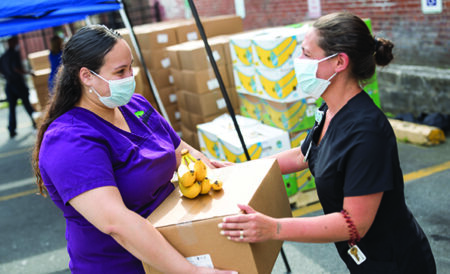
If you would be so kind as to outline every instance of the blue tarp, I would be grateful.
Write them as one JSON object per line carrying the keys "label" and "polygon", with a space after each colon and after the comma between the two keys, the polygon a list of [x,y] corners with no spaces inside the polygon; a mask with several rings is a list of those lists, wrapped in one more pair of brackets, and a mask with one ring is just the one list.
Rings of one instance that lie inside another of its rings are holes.
{"label": "blue tarp", "polygon": [[0,0],[0,37],[17,34],[50,27],[58,26],[80,20],[84,20],[87,16],[95,14],[117,10],[121,8],[119,1],[113,0]]}

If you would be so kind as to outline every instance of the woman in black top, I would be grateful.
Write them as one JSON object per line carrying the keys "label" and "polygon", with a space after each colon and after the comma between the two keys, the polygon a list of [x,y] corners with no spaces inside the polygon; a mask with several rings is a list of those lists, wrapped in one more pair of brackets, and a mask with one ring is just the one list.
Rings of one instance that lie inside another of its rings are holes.
{"label": "woman in black top", "polygon": [[436,273],[435,261],[427,238],[405,203],[403,175],[400,167],[395,135],[386,117],[362,89],[361,85],[374,74],[376,65],[386,66],[393,58],[392,53],[393,43],[385,39],[373,37],[364,22],[357,16],[345,12],[326,15],[316,21],[302,43],[302,56],[294,62],[301,91],[315,98],[322,97],[325,102],[316,113],[316,124],[300,147],[275,155],[284,174],[308,168],[315,177],[317,191],[325,216],[275,219],[256,212],[247,205],[238,205],[246,214],[226,218],[220,225],[223,234],[233,241],[256,242],[272,239],[305,242],[335,242],[337,250],[351,273]]}

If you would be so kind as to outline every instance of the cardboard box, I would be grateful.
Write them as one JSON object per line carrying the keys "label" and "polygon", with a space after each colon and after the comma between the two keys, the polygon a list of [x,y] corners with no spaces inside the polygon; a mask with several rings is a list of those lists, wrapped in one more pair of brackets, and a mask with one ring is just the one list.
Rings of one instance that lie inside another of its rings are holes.
{"label": "cardboard box", "polygon": [[144,49],[142,50],[141,50],[147,67],[152,70],[162,69],[166,69],[171,67],[171,60],[168,55],[168,52],[164,49],[158,49],[152,50]]}
{"label": "cardboard box", "polygon": [[[181,70],[183,80],[182,84],[182,88],[189,91],[196,93],[205,93],[220,88],[219,83],[217,79],[213,69],[207,69],[198,71],[190,70]],[[218,66],[219,72],[225,87],[229,87],[230,85],[227,75],[226,67],[224,65]]]}
{"label": "cardboard box", "polygon": [[178,43],[182,43],[188,41],[198,40],[202,38],[201,37],[198,31],[195,21],[192,19],[186,19],[186,20],[178,25],[176,29],[176,34]]}
{"label": "cardboard box", "polygon": [[297,28],[293,28],[281,27],[268,29],[265,33],[252,36],[253,56],[254,65],[257,67],[272,69],[274,68],[293,67],[293,59],[299,57],[301,54],[301,44],[309,27],[307,26]]}
{"label": "cardboard box", "polygon": [[[182,70],[200,70],[207,69],[212,67],[207,54],[204,43],[201,39],[196,41],[191,41],[179,44],[178,51],[178,56]],[[225,55],[223,47],[223,41],[217,41],[211,40],[208,41],[215,61],[218,66],[223,65],[226,63]]]}
{"label": "cardboard box", "polygon": [[170,69],[159,69],[157,70],[150,70],[150,73],[152,77],[154,83],[157,89],[165,88],[174,84],[174,78],[171,74]]}
{"label": "cardboard box", "polygon": [[[246,161],[246,157],[230,116],[225,114],[220,116],[211,122],[198,125],[197,127],[199,134],[199,140],[201,151],[210,157],[237,163]],[[280,129],[262,124],[260,121],[236,115],[237,121],[240,127],[243,138],[251,159],[258,159],[267,156],[272,155],[290,148],[290,144],[288,132]]]}
{"label": "cardboard box", "polygon": [[181,120],[181,115],[178,109],[178,106],[176,105],[167,105],[169,106],[164,106],[169,119],[172,126]]}
{"label": "cardboard box", "polygon": [[182,122],[180,127],[181,129],[181,138],[187,143],[193,147],[198,150],[200,150],[198,139],[197,131],[196,130],[192,130],[187,127],[186,127]]}
{"label": "cardboard box", "polygon": [[[166,21],[164,22],[153,23],[134,26],[133,29],[136,37],[140,46],[141,50],[148,49],[148,50],[161,49],[168,46],[172,45],[177,44],[177,40],[175,30],[177,26],[176,22]],[[117,30],[121,35],[128,43],[134,51],[133,43],[132,45],[129,29],[124,28]]]}
{"label": "cardboard box", "polygon": [[[190,112],[196,113],[202,116],[208,116],[220,113],[227,111],[227,107],[226,102],[224,98],[220,89],[217,89],[210,92],[200,94],[187,91],[183,91],[181,96],[184,96],[185,105],[182,105],[184,109]],[[234,109],[238,109],[238,105],[233,96],[229,96],[232,105]]]}
{"label": "cardboard box", "polygon": [[243,93],[257,95],[258,93],[257,81],[256,76],[256,71],[254,67],[252,66],[242,66],[234,65],[233,68],[234,81],[236,89],[238,93]]}
{"label": "cardboard box", "polygon": [[244,31],[243,30],[243,22],[241,17],[237,15],[223,15],[219,16],[209,17],[202,19],[203,26],[207,37],[211,37],[226,34],[232,34]]}
{"label": "cardboard box", "polygon": [[[225,113],[225,110],[219,113],[208,116],[204,116],[197,114],[198,113],[188,111],[179,106],[180,117],[182,125],[194,132],[197,132],[197,125],[209,122],[213,120],[224,113]],[[198,143],[198,138],[197,141]]]}
{"label": "cardboard box", "polygon": [[[156,227],[172,246],[180,252],[183,256],[188,257],[203,255],[209,256],[215,268],[234,270],[240,273],[270,273],[276,260],[282,245],[281,241],[269,241],[258,243],[238,243],[230,241],[219,233],[218,225],[224,216],[235,215],[241,213],[236,204],[248,204],[257,211],[276,218],[291,217],[292,214],[278,163],[273,159],[266,159],[247,162],[224,168],[212,170],[211,178],[220,178],[223,182],[223,190],[204,195],[192,200],[182,197],[177,187],[147,219]],[[157,273],[154,269],[144,264],[145,273]]]}
{"label": "cardboard box", "polygon": [[174,84],[177,89],[184,89],[184,83],[182,71],[178,69],[172,68],[170,68],[170,74],[172,75]]}
{"label": "cardboard box", "polygon": [[170,46],[165,48],[164,50],[166,51],[167,55],[169,58],[170,59],[171,67],[172,68],[179,70],[181,69],[181,66],[178,54],[179,50],[183,49],[182,48],[181,44],[175,44],[177,45]]}
{"label": "cardboard box", "polygon": [[177,96],[175,92],[175,86],[171,85],[173,86],[170,86],[158,89],[158,92],[161,100],[164,106],[166,106],[173,105],[173,104],[177,105],[177,100],[178,100]]}
{"label": "cardboard box", "polygon": [[268,125],[272,126],[291,132],[296,132],[305,130],[313,127],[314,123],[316,107],[314,103],[308,103],[308,100],[304,99],[288,103],[278,102],[261,99],[263,112],[262,115],[262,122]]}
{"label": "cardboard box", "polygon": [[50,64],[49,59],[50,50],[45,50],[41,51],[35,52],[28,54],[28,59],[30,63],[31,67],[34,71],[50,68]]}
{"label": "cardboard box", "polygon": [[45,69],[37,70],[34,72],[34,76],[32,76],[33,85],[36,91],[36,92],[41,109],[44,109],[47,104],[49,100],[48,81],[49,76],[51,71],[49,67]]}

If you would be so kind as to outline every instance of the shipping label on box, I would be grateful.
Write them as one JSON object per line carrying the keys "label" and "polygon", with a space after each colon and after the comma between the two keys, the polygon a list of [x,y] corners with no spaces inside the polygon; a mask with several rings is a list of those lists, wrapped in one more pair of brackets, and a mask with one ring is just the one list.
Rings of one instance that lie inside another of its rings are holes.
{"label": "shipping label on box", "polygon": [[[228,240],[225,236],[221,235],[218,226],[224,216],[240,214],[237,204],[247,204],[259,212],[275,218],[291,217],[292,214],[279,166],[275,159],[261,159],[238,164],[228,167],[212,170],[208,176],[223,181],[223,189],[219,192],[211,192],[207,195],[202,195],[194,199],[183,198],[177,187],[155,211],[147,218],[161,233],[173,247],[186,257],[209,255],[214,268],[234,270],[240,273],[270,273],[281,249],[282,242],[273,240],[259,243],[239,243]],[[152,267],[144,264],[145,273],[158,273]]]}

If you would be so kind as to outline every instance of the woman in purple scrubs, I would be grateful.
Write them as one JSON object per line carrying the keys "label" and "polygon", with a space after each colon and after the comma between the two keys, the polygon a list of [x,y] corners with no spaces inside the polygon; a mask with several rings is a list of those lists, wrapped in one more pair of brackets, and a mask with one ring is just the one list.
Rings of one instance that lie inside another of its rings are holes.
{"label": "woman in purple scrubs", "polygon": [[223,271],[197,267],[191,264],[169,244],[161,234],[145,218],[175,189],[170,180],[180,161],[180,150],[187,147],[194,156],[211,165],[206,157],[181,140],[170,126],[143,97],[134,93],[135,84],[132,68],[132,56],[129,46],[117,33],[103,26],[82,27],[66,44],[62,58],[62,69],[57,77],[55,94],[46,113],[38,133],[33,160],[38,185],[41,193],[47,192],[56,205],[61,209],[66,220],[67,249],[70,256],[70,270],[74,273],[144,273],[143,262],[162,272],[181,273],[220,273]]}

